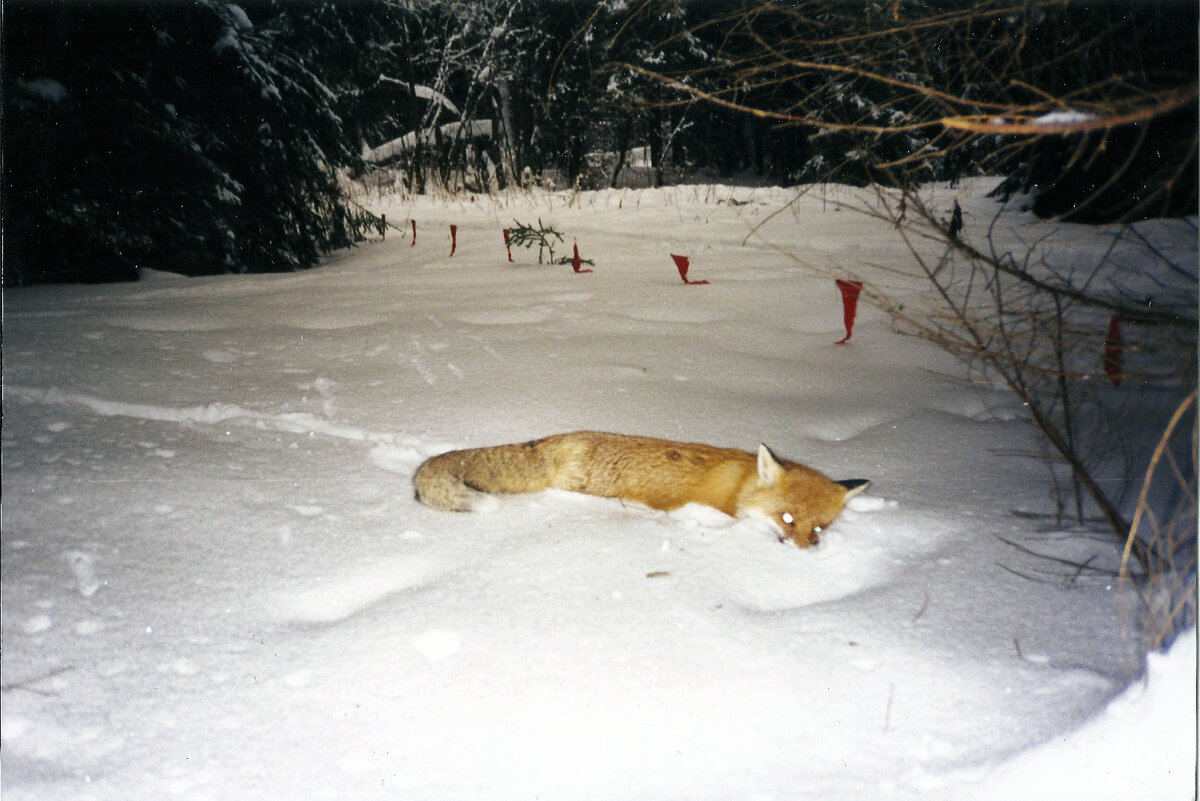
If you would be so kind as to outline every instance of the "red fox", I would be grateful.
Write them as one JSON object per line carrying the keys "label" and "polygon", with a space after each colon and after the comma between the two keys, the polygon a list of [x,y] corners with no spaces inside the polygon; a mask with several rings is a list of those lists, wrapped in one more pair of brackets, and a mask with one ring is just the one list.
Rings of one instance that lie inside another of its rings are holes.
{"label": "red fox", "polygon": [[751,516],[765,519],[774,525],[781,542],[789,539],[801,548],[817,544],[820,532],[840,514],[846,499],[866,489],[870,482],[862,479],[834,481],[807,466],[778,458],[763,444],[756,455],[735,449],[601,432],[579,431],[522,443],[452,451],[429,458],[415,471],[414,480],[417,500],[436,509],[471,512],[486,494],[530,493],[552,488],[636,502],[668,512],[691,502],[710,506],[734,517]]}

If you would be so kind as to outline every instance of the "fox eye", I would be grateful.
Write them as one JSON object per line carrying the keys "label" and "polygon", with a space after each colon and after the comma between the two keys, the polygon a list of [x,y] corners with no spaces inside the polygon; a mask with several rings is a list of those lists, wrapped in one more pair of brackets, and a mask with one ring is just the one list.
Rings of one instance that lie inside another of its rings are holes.
{"label": "fox eye", "polygon": [[794,516],[790,513],[786,512],[781,515],[781,520],[786,524],[791,526],[794,522]]}
{"label": "fox eye", "polygon": [[821,526],[814,526],[813,531],[815,533],[819,533],[823,530]]}

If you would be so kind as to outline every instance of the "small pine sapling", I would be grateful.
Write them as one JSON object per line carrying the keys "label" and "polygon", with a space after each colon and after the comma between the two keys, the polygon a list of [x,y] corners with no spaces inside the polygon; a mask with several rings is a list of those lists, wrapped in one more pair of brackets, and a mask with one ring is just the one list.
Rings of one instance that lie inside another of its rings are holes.
{"label": "small pine sapling", "polygon": [[563,235],[551,227],[545,226],[539,217],[537,229],[514,219],[514,227],[510,229],[509,240],[510,245],[522,246],[529,250],[535,243],[539,249],[538,264],[544,264],[544,253],[548,252],[551,265],[555,263],[554,248],[554,240],[564,242]]}

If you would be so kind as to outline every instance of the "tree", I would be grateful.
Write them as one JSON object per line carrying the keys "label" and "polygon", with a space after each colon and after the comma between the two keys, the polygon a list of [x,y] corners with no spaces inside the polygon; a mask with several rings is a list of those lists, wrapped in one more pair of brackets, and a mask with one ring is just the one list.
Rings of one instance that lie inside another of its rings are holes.
{"label": "tree", "polygon": [[4,97],[6,122],[4,192],[6,235],[5,283],[132,279],[143,265],[194,274],[292,269],[314,265],[322,253],[355,242],[369,221],[344,203],[336,182],[337,169],[357,162],[357,144],[339,116],[339,98],[326,86],[312,64],[297,52],[285,8],[270,1],[245,7],[205,0],[194,4],[67,4],[15,3],[6,5]]}
{"label": "tree", "polygon": [[560,178],[570,185],[588,188],[615,182],[630,150],[639,145],[649,148],[653,169],[660,181],[671,152],[682,153],[687,137],[684,111],[661,104],[662,90],[658,83],[607,65],[616,56],[641,64],[684,65],[705,59],[702,41],[687,35],[688,8],[685,4],[641,5],[631,10],[623,3],[581,4],[567,0],[525,0],[466,4],[446,1],[404,8],[412,47],[387,70],[378,91],[392,97],[391,128],[373,135],[372,161],[397,165],[414,191],[423,191],[427,175],[453,189],[503,187],[531,175]]}

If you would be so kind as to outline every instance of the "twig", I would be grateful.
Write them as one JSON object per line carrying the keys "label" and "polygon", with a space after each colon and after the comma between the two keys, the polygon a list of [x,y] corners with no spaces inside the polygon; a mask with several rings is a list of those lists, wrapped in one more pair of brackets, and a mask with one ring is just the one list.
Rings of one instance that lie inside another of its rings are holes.
{"label": "twig", "polygon": [[44,681],[74,669],[73,666],[64,666],[48,672],[42,675],[6,684],[0,685],[0,690],[7,692],[14,690],[22,690],[46,697],[54,697],[54,693],[37,689],[31,685]]}
{"label": "twig", "polygon": [[999,535],[994,535],[998,539],[1017,550],[1029,555],[1076,569],[1076,579],[1081,572],[1117,577],[1118,571],[1091,567],[1090,563],[1095,559],[1096,555],[1091,556],[1084,562],[1057,557],[1036,551]]}
{"label": "twig", "polygon": [[915,624],[925,613],[928,608],[930,600],[929,592],[923,592],[923,600],[921,606],[913,617],[911,622]]}

